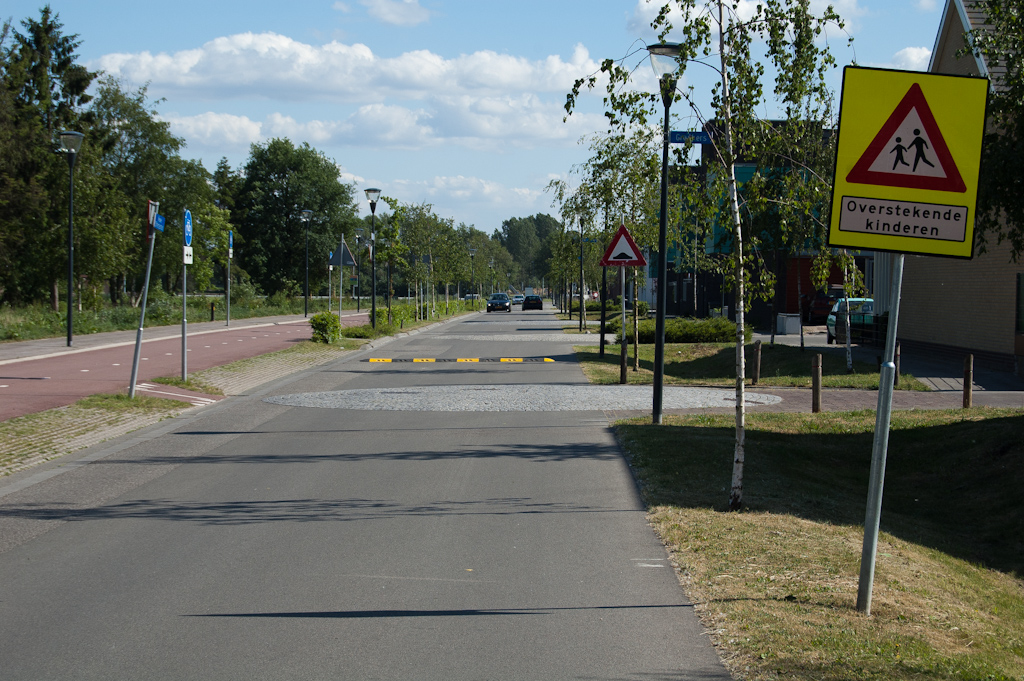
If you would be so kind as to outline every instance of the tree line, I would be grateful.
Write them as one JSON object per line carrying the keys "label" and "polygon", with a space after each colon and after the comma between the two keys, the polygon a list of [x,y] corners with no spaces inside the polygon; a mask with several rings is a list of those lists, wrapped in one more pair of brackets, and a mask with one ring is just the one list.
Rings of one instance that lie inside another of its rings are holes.
{"label": "tree line", "polygon": [[[78,64],[79,36],[67,31],[49,4],[35,17],[4,23],[0,35],[0,301],[16,306],[45,302],[55,310],[66,302],[69,171],[73,182],[75,294],[85,306],[138,304],[143,290],[148,227],[148,200],[158,201],[167,226],[156,237],[151,281],[170,294],[182,291],[183,212],[188,208],[194,221],[194,262],[188,269],[188,291],[224,287],[230,234],[233,238],[232,294],[300,294],[305,281],[307,235],[311,294],[326,292],[328,254],[338,249],[342,236],[361,264],[361,292],[369,296],[369,217],[360,218],[361,191],[342,180],[337,162],[311,146],[277,138],[252,145],[248,159],[237,169],[221,158],[212,174],[198,161],[181,156],[187,141],[173,133],[144,86],[136,87]],[[547,214],[509,219],[491,233],[437,215],[430,204],[412,204],[386,197],[375,219],[377,266],[390,266],[391,277],[378,276],[378,295],[429,284],[439,291],[465,292],[475,283],[481,292],[539,285],[548,274],[551,258],[550,238],[562,225]],[[78,131],[85,136],[72,171],[58,148],[61,131]],[[304,210],[312,211],[308,223],[299,217]]]}

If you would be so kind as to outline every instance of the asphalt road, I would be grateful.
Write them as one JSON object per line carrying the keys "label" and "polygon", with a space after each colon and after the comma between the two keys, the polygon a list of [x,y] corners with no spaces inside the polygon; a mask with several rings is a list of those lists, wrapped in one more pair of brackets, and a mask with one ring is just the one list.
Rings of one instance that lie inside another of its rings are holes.
{"label": "asphalt road", "polygon": [[[0,484],[0,654],[4,679],[691,679],[730,679],[687,603],[664,549],[645,521],[643,506],[602,411],[549,409],[534,412],[514,388],[534,384],[588,390],[560,326],[548,312],[518,312],[467,317],[277,382],[250,396],[232,398],[96,449],[10,477]],[[386,392],[392,406],[312,407],[267,402],[264,397],[310,405],[319,394],[356,390]],[[502,411],[447,411],[445,389],[506,397]],[[555,362],[369,363],[369,358],[551,358]],[[412,401],[428,387],[437,392],[432,410],[395,407],[404,392]]]}

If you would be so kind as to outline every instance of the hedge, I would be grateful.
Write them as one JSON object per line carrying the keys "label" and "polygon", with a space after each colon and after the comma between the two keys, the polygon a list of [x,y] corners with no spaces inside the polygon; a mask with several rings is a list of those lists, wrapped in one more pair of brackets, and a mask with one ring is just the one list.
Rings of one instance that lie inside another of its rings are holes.
{"label": "hedge", "polygon": [[[735,341],[736,325],[727,319],[719,317],[702,319],[692,318],[677,318],[667,319],[665,323],[665,343],[722,343]],[[643,344],[651,344],[655,342],[656,320],[644,319],[639,322],[639,342]],[[618,335],[620,329],[619,318],[607,325],[613,328],[610,330]],[[753,331],[750,325],[745,325],[745,342],[749,342],[752,338]],[[627,320],[627,341],[633,342],[632,322]],[[621,343],[621,336],[617,336],[617,341]]]}

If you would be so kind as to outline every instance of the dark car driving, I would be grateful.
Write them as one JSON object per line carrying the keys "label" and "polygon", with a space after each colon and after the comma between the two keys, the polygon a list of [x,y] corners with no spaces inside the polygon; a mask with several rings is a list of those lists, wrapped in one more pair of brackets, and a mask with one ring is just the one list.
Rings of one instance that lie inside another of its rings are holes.
{"label": "dark car driving", "polygon": [[496,310],[503,310],[509,312],[511,312],[512,305],[511,300],[506,293],[494,293],[488,298],[486,311],[489,312]]}
{"label": "dark car driving", "polygon": [[523,310],[535,309],[539,310],[543,310],[543,299],[538,295],[526,295],[522,305]]}

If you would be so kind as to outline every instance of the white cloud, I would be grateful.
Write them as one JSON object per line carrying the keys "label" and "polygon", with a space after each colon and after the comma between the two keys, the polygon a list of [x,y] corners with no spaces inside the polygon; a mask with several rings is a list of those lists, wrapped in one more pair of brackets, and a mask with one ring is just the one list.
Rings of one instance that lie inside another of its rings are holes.
{"label": "white cloud", "polygon": [[186,117],[166,116],[160,118],[169,123],[174,134],[184,138],[189,142],[203,146],[225,147],[236,149],[245,149],[254,142],[259,142],[263,135],[261,124],[246,117],[220,113],[207,112],[199,115]]}
{"label": "white cloud", "polygon": [[214,98],[260,98],[291,101],[329,98],[354,103],[377,101],[396,96],[413,99],[429,97],[432,93],[567,92],[576,79],[596,72],[599,67],[582,45],[577,45],[567,61],[557,54],[535,61],[485,50],[449,59],[423,49],[388,58],[378,57],[364,44],[348,45],[334,41],[320,46],[312,46],[275,33],[243,33],[214,39],[200,48],[173,53],[115,53],[101,57],[88,65],[136,84],[149,83],[153,93]]}
{"label": "white cloud", "polygon": [[360,185],[365,183],[366,177],[350,172],[345,166],[337,165],[340,180],[347,184],[351,184]]}
{"label": "white cloud", "polygon": [[907,47],[897,52],[893,57],[893,65],[898,69],[922,71],[926,70],[928,67],[932,49],[924,47]]}
{"label": "white cloud", "polygon": [[261,122],[242,116],[209,112],[195,116],[166,116],[174,133],[188,140],[191,146],[218,147],[244,149],[253,143],[276,137],[285,137],[297,143],[306,142],[319,147],[343,145],[353,147],[414,150],[435,148],[443,144],[498,153],[513,148],[536,148],[544,146],[571,146],[584,135],[603,128],[606,124],[602,115],[578,113],[563,124],[561,108],[531,96],[522,96],[515,98],[492,98],[476,99],[468,97],[434,98],[425,107],[414,109],[396,105],[370,104],[360,107],[343,120],[298,120],[293,116],[279,112],[270,114]]}
{"label": "white cloud", "polygon": [[934,11],[937,7],[937,0],[915,0],[915,4],[918,9],[924,11]]}
{"label": "white cloud", "polygon": [[[544,197],[545,193],[543,187],[511,187],[481,177],[453,176],[437,176],[424,180],[413,180],[399,179],[390,181],[397,195],[410,198],[412,202],[425,201],[432,204],[439,215],[451,214],[456,207],[463,214],[467,207],[475,209],[483,208],[487,211],[499,211],[509,214],[525,214],[548,210]],[[485,231],[492,228],[487,225],[476,225]]]}
{"label": "white cloud", "polygon": [[430,16],[430,12],[419,5],[419,0],[360,0],[371,16],[385,23],[403,26],[411,26],[427,21]]}

